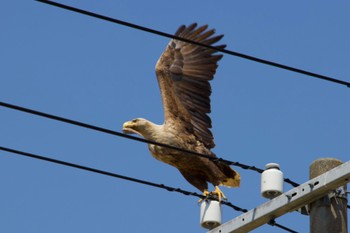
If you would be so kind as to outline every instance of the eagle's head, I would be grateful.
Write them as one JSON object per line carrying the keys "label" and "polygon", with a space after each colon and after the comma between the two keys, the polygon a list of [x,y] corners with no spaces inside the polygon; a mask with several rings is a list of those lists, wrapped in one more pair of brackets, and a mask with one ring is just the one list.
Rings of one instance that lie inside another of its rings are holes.
{"label": "eagle's head", "polygon": [[137,134],[144,137],[144,138],[154,140],[154,137],[159,131],[160,126],[153,123],[145,119],[141,118],[136,118],[131,121],[125,122],[123,125],[123,132],[127,134]]}
{"label": "eagle's head", "polygon": [[141,131],[143,131],[142,128],[144,128],[146,123],[145,124],[146,120],[142,118],[136,118],[131,121],[125,122],[123,125],[123,132],[127,134],[138,134],[142,136]]}

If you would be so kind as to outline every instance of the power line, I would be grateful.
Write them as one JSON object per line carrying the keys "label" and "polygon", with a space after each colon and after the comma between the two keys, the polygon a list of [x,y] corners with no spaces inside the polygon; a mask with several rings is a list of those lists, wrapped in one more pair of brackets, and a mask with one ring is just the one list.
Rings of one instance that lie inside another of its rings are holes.
{"label": "power line", "polygon": [[271,219],[269,223],[268,224],[268,225],[273,226],[279,227],[280,228],[286,231],[293,233],[299,233],[291,229],[277,223],[276,223],[275,219]]}
{"label": "power line", "polygon": [[340,80],[323,75],[318,74],[300,69],[285,65],[259,58],[244,54],[221,48],[219,48],[209,45],[204,44],[184,38],[179,37],[174,35],[156,30],[128,22],[106,16],[84,10],[70,6],[55,2],[46,0],[36,0],[36,1],[58,7],[64,9],[82,14],[114,23],[128,27],[143,31],[161,36],[186,42],[205,47],[222,52],[223,53],[242,58],[256,62],[287,70],[298,73],[332,82],[344,85],[350,88],[350,83],[342,80]]}
{"label": "power line", "polygon": [[[210,199],[217,200],[214,198],[209,196],[209,197],[199,194],[195,192],[191,192],[177,188],[171,187],[163,184],[159,184],[151,182],[122,175],[93,168],[60,160],[55,159],[35,154],[17,150],[6,147],[0,146],[0,150],[28,157],[61,165],[91,172],[120,179],[121,179],[133,182],[150,186],[166,190],[172,192],[177,192],[189,196],[193,196],[198,197],[204,199]],[[234,205],[230,202],[224,200],[220,200],[222,204],[232,207],[234,210],[242,212],[247,212],[247,210]]]}
{"label": "power line", "polygon": [[[225,159],[213,157],[207,155],[181,148],[161,143],[154,141],[152,141],[126,134],[100,127],[73,120],[46,113],[38,111],[7,103],[4,102],[0,102],[0,106],[20,111],[39,116],[58,121],[97,131],[125,138],[132,140],[138,141],[144,143],[151,144],[164,147],[171,149],[177,150],[186,153],[188,153],[208,159],[214,162],[222,162],[228,165],[236,166],[246,170],[250,170],[261,173],[265,170],[255,167],[256,166],[251,166],[237,162],[233,162]],[[295,187],[299,186],[299,184],[287,178],[284,178],[284,181]]]}
{"label": "power line", "polygon": [[[189,196],[193,196],[205,199],[217,200],[216,198],[199,194],[195,192],[191,192],[177,188],[176,188],[162,184],[155,183],[118,174],[97,169],[68,162],[47,157],[35,154],[17,150],[1,146],[0,145],[0,149],[7,152],[24,156],[39,160],[45,161],[61,165],[91,172],[99,174],[129,181],[150,186],[166,190],[172,192],[177,192]],[[237,211],[245,213],[249,211],[237,206],[232,204],[232,203],[225,200],[221,200],[221,204],[228,206],[232,208]],[[278,227],[287,231],[298,233],[292,230],[286,227],[276,223],[274,219],[272,219],[269,224],[269,225]]]}

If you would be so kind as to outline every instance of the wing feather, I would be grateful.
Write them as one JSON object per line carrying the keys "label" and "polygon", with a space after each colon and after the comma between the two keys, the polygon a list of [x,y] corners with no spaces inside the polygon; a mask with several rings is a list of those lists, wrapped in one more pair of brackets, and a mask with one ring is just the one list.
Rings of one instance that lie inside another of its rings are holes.
{"label": "wing feather", "polygon": [[[210,130],[212,126],[210,117],[208,115],[211,111],[210,101],[211,89],[209,81],[213,79],[218,66],[217,62],[222,58],[222,54],[216,54],[217,50],[188,43],[173,39],[169,43],[167,47],[157,62],[156,69],[157,77],[161,92],[164,107],[165,117],[165,126],[171,127],[188,134],[193,134],[197,140],[201,142],[209,149],[215,147],[213,136]],[[195,23],[187,26],[180,26],[174,35],[208,45],[212,45],[221,39],[223,35],[215,35],[215,29],[208,29],[208,25],[199,26]],[[223,49],[227,45],[215,45],[216,48]]]}
{"label": "wing feather", "polygon": [[187,36],[187,39],[192,40],[193,40],[204,31],[208,28],[208,25],[204,25],[200,27],[195,30],[194,31],[193,25],[197,26],[197,24],[195,23],[191,25],[188,28],[188,30],[185,30],[180,36],[184,37],[185,36],[190,32],[190,35]]}

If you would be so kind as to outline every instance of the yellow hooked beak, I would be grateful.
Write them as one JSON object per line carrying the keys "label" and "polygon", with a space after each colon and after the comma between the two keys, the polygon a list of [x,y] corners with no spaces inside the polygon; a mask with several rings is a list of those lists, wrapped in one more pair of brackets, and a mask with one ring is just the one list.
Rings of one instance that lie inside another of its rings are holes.
{"label": "yellow hooked beak", "polygon": [[123,125],[123,129],[122,129],[124,133],[129,134],[140,134],[134,129],[136,125],[134,122],[130,121],[127,122],[126,121]]}

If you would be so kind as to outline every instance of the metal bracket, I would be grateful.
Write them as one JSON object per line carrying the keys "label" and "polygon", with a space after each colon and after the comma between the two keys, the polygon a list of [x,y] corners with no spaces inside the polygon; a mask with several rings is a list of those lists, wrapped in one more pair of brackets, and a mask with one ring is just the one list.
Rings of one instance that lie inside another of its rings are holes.
{"label": "metal bracket", "polygon": [[[350,161],[349,161],[317,177],[306,182],[295,188],[290,190],[279,196],[229,221],[208,232],[211,233],[243,233],[248,232],[262,225],[267,223],[271,220],[271,216],[278,217],[289,212],[299,209],[310,203],[315,201],[332,192],[343,197],[347,192],[337,188],[347,184],[350,180]],[[335,192],[334,190],[340,190]]]}

